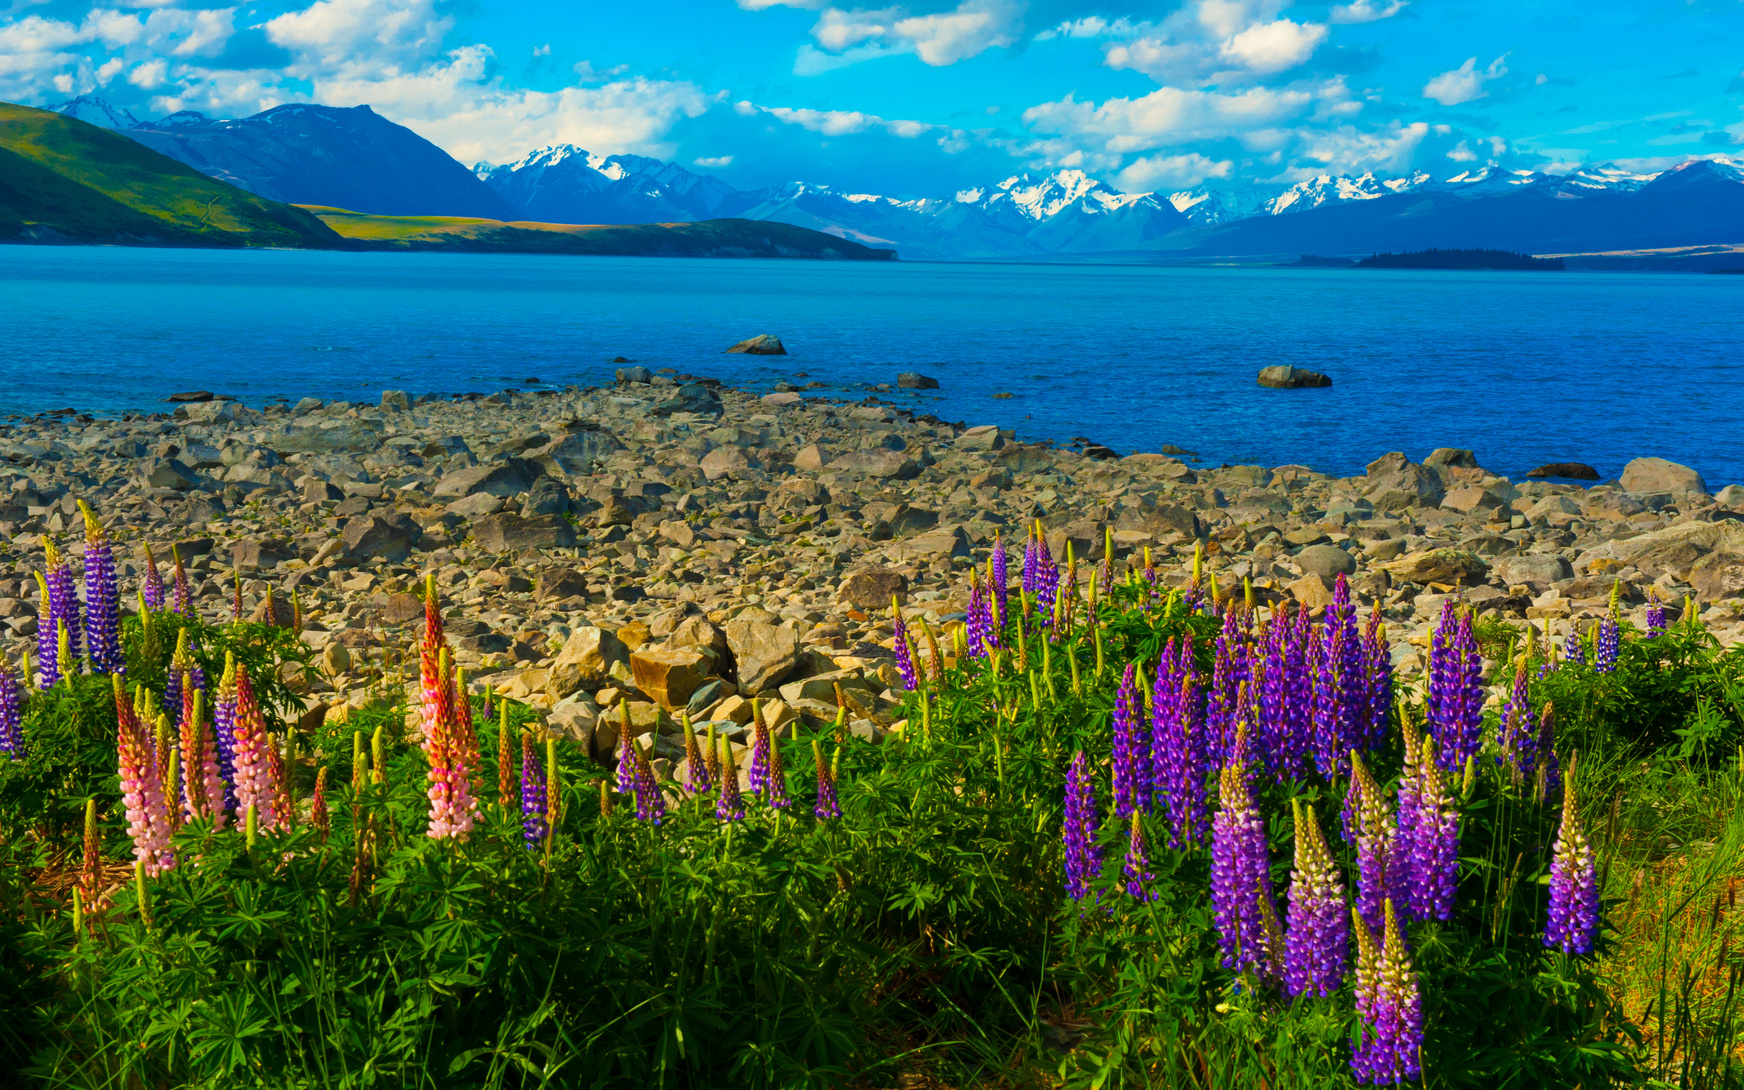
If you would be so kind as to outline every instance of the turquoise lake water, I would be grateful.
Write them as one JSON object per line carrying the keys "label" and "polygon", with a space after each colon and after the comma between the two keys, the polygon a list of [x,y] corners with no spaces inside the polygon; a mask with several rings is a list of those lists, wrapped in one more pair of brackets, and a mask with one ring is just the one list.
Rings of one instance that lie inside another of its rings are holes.
{"label": "turquoise lake water", "polygon": [[[610,383],[615,355],[762,389],[784,379],[842,384],[831,396],[866,396],[855,384],[889,382],[909,368],[938,378],[941,390],[885,397],[950,420],[1005,425],[1030,438],[1087,437],[1124,453],[1175,444],[1214,462],[1302,463],[1345,474],[1394,448],[1419,459],[1436,446],[1471,447],[1486,468],[1515,475],[1545,461],[1586,461],[1611,477],[1633,456],[1658,455],[1697,467],[1713,489],[1744,480],[1744,278],[1687,274],[1458,272],[637,259],[518,255],[311,253],[0,246],[0,411],[158,409],[169,392],[204,388],[257,403],[274,396],[375,400],[383,388],[442,393],[499,390],[535,376],[548,385]],[[1288,363],[1330,373],[1332,389],[1276,392],[1254,384],[1258,369]],[[763,331],[781,335],[790,357],[723,356],[725,346]]]}

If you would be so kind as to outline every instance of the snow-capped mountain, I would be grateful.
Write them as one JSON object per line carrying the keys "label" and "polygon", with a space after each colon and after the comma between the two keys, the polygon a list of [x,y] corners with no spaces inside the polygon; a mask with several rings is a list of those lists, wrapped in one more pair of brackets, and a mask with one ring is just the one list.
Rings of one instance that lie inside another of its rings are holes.
{"label": "snow-capped mountain", "polygon": [[138,119],[126,109],[115,107],[104,99],[91,95],[81,95],[51,108],[56,112],[104,128],[116,130],[130,129],[138,124]]}
{"label": "snow-capped mountain", "polygon": [[1431,176],[1422,172],[1399,178],[1386,178],[1368,172],[1354,177],[1323,175],[1295,184],[1259,206],[1253,214],[1270,215],[1298,213],[1322,206],[1330,202],[1366,200],[1413,191],[1431,182]]}
{"label": "snow-capped mountain", "polygon": [[511,164],[477,163],[473,172],[483,182],[534,220],[573,223],[629,223],[686,221],[730,215],[735,204],[743,204],[741,193],[711,176],[695,174],[674,163],[633,155],[600,156],[568,144],[544,147]]}

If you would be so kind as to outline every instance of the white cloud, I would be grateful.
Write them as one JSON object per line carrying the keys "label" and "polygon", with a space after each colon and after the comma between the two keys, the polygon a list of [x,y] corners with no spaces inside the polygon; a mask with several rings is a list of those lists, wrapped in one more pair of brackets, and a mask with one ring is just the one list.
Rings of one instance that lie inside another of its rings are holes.
{"label": "white cloud", "polygon": [[1326,25],[1313,23],[1299,24],[1287,19],[1279,19],[1271,22],[1256,24],[1229,38],[1219,51],[1223,57],[1241,64],[1256,73],[1271,74],[1298,66],[1309,58],[1328,33]]}
{"label": "white cloud", "polygon": [[1039,32],[1033,36],[1038,42],[1060,38],[1086,39],[1103,38],[1130,38],[1138,35],[1148,28],[1149,23],[1134,23],[1123,17],[1110,21],[1100,16],[1093,15],[1075,20],[1068,20]]}
{"label": "white cloud", "polygon": [[1345,126],[1325,131],[1301,133],[1300,156],[1320,164],[1316,169],[1301,168],[1288,175],[1294,180],[1303,180],[1318,173],[1355,174],[1370,171],[1401,173],[1408,169],[1414,156],[1432,130],[1425,121],[1404,125],[1395,122],[1383,130],[1372,132]]}
{"label": "white cloud", "polygon": [[1127,192],[1153,191],[1165,187],[1191,187],[1199,184],[1208,178],[1227,178],[1232,174],[1233,162],[1228,160],[1213,160],[1197,153],[1189,153],[1181,155],[1142,157],[1135,160],[1114,177],[1119,188]]}
{"label": "white cloud", "polygon": [[693,160],[695,166],[706,169],[720,169],[728,167],[734,162],[735,156],[730,155],[711,157],[700,157]]}
{"label": "white cloud", "polygon": [[167,63],[160,58],[137,65],[127,77],[128,82],[143,89],[151,90],[163,85],[167,78]]}
{"label": "white cloud", "polygon": [[826,0],[737,0],[738,5],[741,9],[755,11],[764,10],[775,7],[782,6],[800,9],[814,10],[824,6]]}
{"label": "white cloud", "polygon": [[827,136],[851,135],[879,128],[899,138],[913,139],[933,130],[938,126],[911,120],[890,120],[871,114],[855,111],[819,110],[809,108],[765,107],[746,100],[735,104],[735,111],[743,116],[767,115],[788,124]]}
{"label": "white cloud", "polygon": [[453,19],[436,15],[436,0],[318,0],[303,10],[285,13],[261,25],[270,41],[298,55],[304,69],[365,68],[412,63],[435,54]]}
{"label": "white cloud", "polygon": [[1100,105],[1076,101],[1072,96],[1026,109],[1022,117],[1036,132],[1062,135],[1080,144],[1118,155],[1185,143],[1219,139],[1266,127],[1301,114],[1315,101],[1309,90],[1254,87],[1234,94],[1164,87],[1138,99],[1110,98]]}
{"label": "white cloud", "polygon": [[1504,56],[1496,58],[1483,72],[1475,69],[1475,57],[1470,58],[1459,68],[1442,73],[1429,80],[1422,90],[1423,96],[1446,106],[1457,105],[1487,96],[1484,84],[1507,73]]}
{"label": "white cloud", "polygon": [[871,11],[846,11],[832,8],[823,13],[811,31],[813,38],[825,49],[838,53],[868,40],[881,38],[890,32],[899,14],[895,8]]}
{"label": "white cloud", "polygon": [[913,53],[927,66],[947,66],[989,50],[1014,45],[1022,31],[1023,0],[963,0],[952,11],[910,16],[902,8],[856,9],[827,8],[810,31],[817,44],[836,57],[821,56],[803,46],[795,68],[796,74],[812,75],[858,61],[898,53]]}
{"label": "white cloud", "polygon": [[1397,14],[1406,4],[1406,0],[1392,0],[1382,6],[1376,4],[1375,0],[1354,0],[1350,3],[1336,6],[1330,12],[1330,21],[1335,24],[1361,24],[1389,18]]}
{"label": "white cloud", "polygon": [[96,69],[96,78],[99,83],[106,85],[121,71],[125,68],[126,62],[120,58],[112,58]]}

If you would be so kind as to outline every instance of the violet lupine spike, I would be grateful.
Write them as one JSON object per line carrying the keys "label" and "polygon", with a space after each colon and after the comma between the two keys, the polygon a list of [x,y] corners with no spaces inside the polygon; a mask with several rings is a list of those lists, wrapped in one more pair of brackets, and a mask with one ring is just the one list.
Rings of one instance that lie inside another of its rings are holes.
{"label": "violet lupine spike", "polygon": [[1358,755],[1353,750],[1351,789],[1359,801],[1354,807],[1354,830],[1357,853],[1358,873],[1355,903],[1359,912],[1372,930],[1378,931],[1383,923],[1383,906],[1388,899],[1397,899],[1404,888],[1402,861],[1397,850],[1397,830],[1384,793]]}
{"label": "violet lupine spike", "polygon": [[1270,877],[1266,825],[1252,797],[1246,725],[1238,725],[1229,758],[1220,774],[1220,806],[1212,821],[1211,897],[1223,966],[1238,973],[1252,969],[1264,980],[1271,977],[1284,952],[1275,949],[1264,915],[1268,907],[1276,918]]}
{"label": "violet lupine spike", "polygon": [[919,682],[913,654],[907,631],[907,624],[903,618],[899,607],[893,595],[892,602],[892,614],[894,634],[893,652],[897,662],[898,669],[906,689],[911,692],[918,690]]}
{"label": "violet lupine spike", "polygon": [[1369,941],[1372,960],[1370,999],[1367,1012],[1362,1014],[1362,1037],[1353,1052],[1352,1065],[1359,1082],[1375,1084],[1401,1084],[1418,1080],[1421,1076],[1420,1057],[1423,1040],[1423,1030],[1420,989],[1395,905],[1389,900],[1384,907],[1383,941],[1377,951],[1372,937]]}
{"label": "violet lupine spike", "polygon": [[[1413,801],[1415,810],[1408,839],[1401,837],[1402,869],[1407,879],[1404,884],[1410,918],[1447,920],[1451,918],[1457,891],[1460,816],[1447,785],[1447,779],[1435,759],[1435,741],[1431,735],[1422,740],[1421,758],[1416,763],[1418,779]],[[1401,822],[1404,816],[1405,797],[1402,789],[1400,801]]]}
{"label": "violet lupine spike", "polygon": [[1607,614],[1598,623],[1595,640],[1594,669],[1596,673],[1607,674],[1616,670],[1620,648],[1620,627],[1614,616]]}
{"label": "violet lupine spike", "polygon": [[142,575],[141,588],[145,605],[154,611],[163,609],[165,586],[148,542],[144,547],[145,555],[145,568]]}
{"label": "violet lupine spike", "polygon": [[1665,604],[1659,599],[1655,593],[1652,597],[1646,612],[1646,622],[1645,629],[1646,637],[1650,639],[1658,637],[1666,631],[1667,621]]}
{"label": "violet lupine spike", "polygon": [[40,593],[40,601],[38,613],[39,621],[37,632],[38,644],[38,687],[45,691],[53,688],[59,679],[60,673],[58,666],[58,631],[53,621],[51,594],[43,573],[38,572],[36,576]]}
{"label": "violet lupine spike", "polygon": [[1554,802],[1559,796],[1563,788],[1563,779],[1555,746],[1556,741],[1554,709],[1552,703],[1547,702],[1541,711],[1537,746],[1538,762],[1535,780],[1538,798],[1547,802]]}
{"label": "violet lupine spike", "polygon": [[[1209,758],[1219,765],[1227,759],[1233,740],[1234,729],[1246,710],[1241,707],[1244,688],[1251,677],[1248,623],[1252,614],[1232,606],[1224,617],[1224,623],[1216,642],[1211,684],[1207,695],[1206,732]],[[1253,747],[1257,740],[1250,738],[1247,743]]]}
{"label": "violet lupine spike", "polygon": [[1135,682],[1136,665],[1128,663],[1116,694],[1112,716],[1112,767],[1114,818],[1124,820],[1146,804],[1140,799],[1142,769],[1150,764],[1148,760],[1140,761],[1138,696]]}
{"label": "violet lupine spike", "polygon": [[18,683],[13,676],[10,664],[0,657],[0,753],[12,759],[21,759],[24,755],[24,743],[22,731],[22,694]]}
{"label": "violet lupine spike", "polygon": [[993,623],[990,647],[1000,647],[1001,629],[1008,619],[1009,558],[1001,538],[997,535],[991,559],[989,595],[989,606],[997,608],[992,617]]}
{"label": "violet lupine spike", "polygon": [[772,809],[785,810],[791,806],[791,800],[787,792],[787,785],[779,739],[777,735],[771,739],[768,769],[768,789],[764,795],[765,801]]}
{"label": "violet lupine spike", "polygon": [[83,500],[78,503],[84,517],[86,534],[84,557],[84,576],[88,647],[92,673],[120,674],[125,672],[119,629],[119,600],[113,553],[107,534],[95,513]]}
{"label": "violet lupine spike", "polygon": [[173,568],[172,598],[171,611],[192,619],[195,615],[192,599],[191,586],[177,547],[172,546]]}
{"label": "violet lupine spike", "polygon": [[753,738],[751,748],[751,761],[748,773],[749,788],[752,793],[767,798],[771,780],[771,758],[772,746],[770,732],[763,717],[760,703],[753,700]]}
{"label": "violet lupine spike", "polygon": [[1329,647],[1325,639],[1310,635],[1306,668],[1312,680],[1311,729],[1315,765],[1322,778],[1330,783],[1340,778],[1346,772],[1344,723],[1345,718],[1341,702],[1342,688],[1336,673],[1337,647]]}
{"label": "violet lupine spike", "polygon": [[666,813],[665,798],[654,776],[650,761],[639,745],[632,742],[630,748],[635,764],[635,776],[634,791],[637,819],[657,826],[663,823]]}
{"label": "violet lupine spike", "polygon": [[976,568],[971,568],[971,587],[969,600],[965,615],[965,643],[968,654],[976,659],[986,657],[991,626],[987,600]]}
{"label": "violet lupine spike", "polygon": [[684,785],[685,792],[694,797],[708,794],[713,789],[713,779],[709,765],[698,744],[696,734],[690,723],[688,716],[683,716],[681,725],[685,738],[685,759],[686,769]]}
{"label": "violet lupine spike", "polygon": [[1330,996],[1341,987],[1349,965],[1349,923],[1344,900],[1344,890],[1337,866],[1311,807],[1292,799],[1295,821],[1295,858],[1288,898],[1288,922],[1284,958],[1284,986],[1289,997]]}
{"label": "violet lupine spike", "polygon": [[534,747],[530,733],[523,733],[520,784],[523,836],[529,850],[542,846],[549,832],[547,817],[548,801],[548,785],[544,767]]}
{"label": "violet lupine spike", "polygon": [[735,822],[744,820],[746,812],[739,786],[736,759],[732,750],[732,742],[721,738],[722,768],[715,809],[717,819],[722,822]]}
{"label": "violet lupine spike", "polygon": [[1065,812],[1062,833],[1065,849],[1066,893],[1075,901],[1082,901],[1089,891],[1089,883],[1100,875],[1102,863],[1101,848],[1098,842],[1100,820],[1097,808],[1094,778],[1080,749],[1074,756],[1068,771],[1065,798]]}
{"label": "violet lupine spike", "polygon": [[[1203,728],[1195,678],[1189,671],[1179,668],[1168,675],[1170,690],[1155,701],[1153,731],[1153,784],[1165,796],[1170,827],[1170,846],[1177,849],[1203,840],[1206,824],[1206,762],[1202,742]],[[1184,644],[1181,659],[1191,661],[1190,640]],[[1164,671],[1159,668],[1159,686],[1163,685]]]}
{"label": "violet lupine spike", "polygon": [[1571,629],[1565,640],[1563,659],[1572,664],[1584,665],[1586,660],[1584,643],[1576,632]]}
{"label": "violet lupine spike", "polygon": [[1141,902],[1155,901],[1160,894],[1148,885],[1156,878],[1150,867],[1148,848],[1138,813],[1134,812],[1130,817],[1130,829],[1128,847],[1122,870],[1128,895]]}
{"label": "violet lupine spike", "polygon": [[[1402,714],[1402,769],[1397,783],[1394,828],[1394,852],[1402,871],[1403,888],[1411,889],[1416,876],[1417,844],[1424,786],[1424,772],[1421,763],[1425,751],[1423,744],[1427,736],[1418,731],[1408,715]],[[1415,914],[1414,895],[1407,893],[1407,903],[1403,906]]]}
{"label": "violet lupine spike", "polygon": [[57,624],[64,624],[67,632],[67,654],[64,662],[60,659],[58,649],[56,655],[57,672],[60,677],[78,674],[78,662],[81,652],[83,627],[81,622],[80,607],[70,566],[47,536],[43,540],[46,556],[46,582],[49,601],[49,629],[58,636]]}
{"label": "violet lupine spike", "polygon": [[1256,653],[1251,664],[1252,674],[1250,689],[1255,707],[1257,731],[1261,739],[1260,749],[1267,771],[1280,780],[1288,778],[1283,769],[1292,740],[1289,719],[1286,641],[1288,637],[1288,624],[1280,613],[1262,627]]}
{"label": "violet lupine spike", "polygon": [[123,690],[121,677],[114,676],[114,695],[118,721],[117,744],[120,784],[136,858],[147,876],[154,877],[174,867],[177,862],[170,846],[171,825],[154,741],[140,723],[132,701]]}
{"label": "violet lupine spike", "polygon": [[[233,663],[227,661],[226,670],[220,680],[213,705],[213,723],[220,774],[224,782],[224,809],[240,817],[244,812],[239,803],[236,787],[237,781],[235,762],[235,724],[237,705]],[[189,675],[198,682],[199,667],[195,667]],[[184,690],[184,701],[188,697]]]}
{"label": "violet lupine spike", "polygon": [[1576,759],[1571,757],[1563,794],[1561,821],[1553,849],[1549,887],[1549,905],[1543,941],[1545,946],[1578,955],[1591,953],[1598,930],[1600,902],[1593,849],[1583,829],[1574,782]]}
{"label": "violet lupine spike", "polygon": [[1171,776],[1169,765],[1174,753],[1172,736],[1181,695],[1181,678],[1177,661],[1177,638],[1170,637],[1162,650],[1153,679],[1151,705],[1151,788],[1153,800],[1166,800],[1170,788]]}
{"label": "violet lupine spike", "polygon": [[1051,626],[1053,608],[1059,589],[1060,569],[1047,545],[1038,532],[1036,540],[1038,548],[1036,586],[1034,598],[1039,624],[1044,627]]}
{"label": "violet lupine spike", "polygon": [[816,771],[817,789],[813,812],[819,822],[841,818],[837,787],[838,762],[840,755],[839,747],[834,762],[828,765],[824,762],[820,740],[813,739],[812,744]]}
{"label": "violet lupine spike", "polygon": [[1372,609],[1363,637],[1363,663],[1366,673],[1367,690],[1369,697],[1369,720],[1365,748],[1372,752],[1380,747],[1385,737],[1393,702],[1392,679],[1392,652],[1382,620],[1378,602]]}
{"label": "violet lupine spike", "polygon": [[1526,660],[1522,656],[1517,666],[1510,694],[1504,702],[1498,722],[1498,746],[1497,763],[1512,765],[1516,783],[1532,780],[1536,766],[1537,717],[1531,705],[1529,690],[1529,672],[1526,668]]}
{"label": "violet lupine spike", "polygon": [[1027,536],[1022,566],[1020,587],[1023,593],[1033,599],[1037,589],[1037,581],[1039,573],[1039,558],[1036,540],[1032,530]]}
{"label": "violet lupine spike", "polygon": [[1451,598],[1444,603],[1440,622],[1431,642],[1430,680],[1427,711],[1429,733],[1436,737],[1438,757],[1444,772],[1455,773],[1462,771],[1467,759],[1476,755],[1482,743],[1482,713],[1484,698],[1481,682],[1482,659],[1472,634],[1470,613],[1455,618],[1452,602]]}

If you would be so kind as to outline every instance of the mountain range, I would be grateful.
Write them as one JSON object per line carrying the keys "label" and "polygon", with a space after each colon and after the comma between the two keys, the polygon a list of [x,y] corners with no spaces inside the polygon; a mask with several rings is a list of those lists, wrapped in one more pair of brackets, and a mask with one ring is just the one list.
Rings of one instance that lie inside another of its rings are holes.
{"label": "mountain range", "polygon": [[799,180],[745,191],[673,163],[636,155],[597,155],[568,144],[541,148],[512,163],[462,166],[433,144],[368,109],[292,104],[239,120],[215,120],[186,112],[146,123],[89,95],[61,105],[60,111],[110,127],[194,168],[270,199],[393,215],[438,215],[575,224],[624,224],[742,218],[806,227],[915,259],[1177,261],[1291,259],[1303,253],[1358,256],[1398,248],[1495,248],[1539,252],[1584,253],[1744,242],[1744,161],[1720,157],[1690,161],[1658,174],[1635,173],[1607,163],[1557,175],[1485,166],[1440,179],[1422,171],[1399,177],[1322,175],[1287,187],[1126,193],[1076,170],[1016,175],[986,186],[933,196],[861,194]]}

